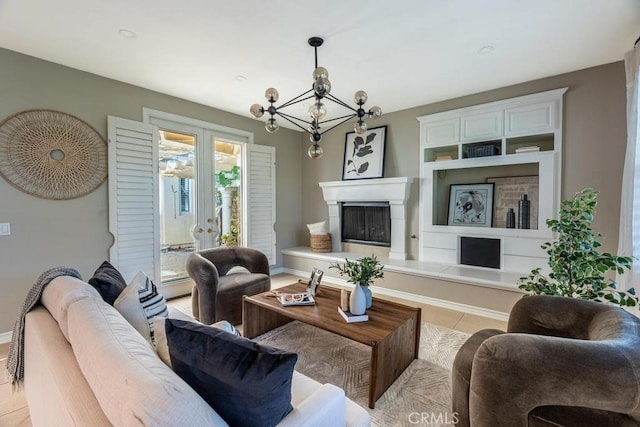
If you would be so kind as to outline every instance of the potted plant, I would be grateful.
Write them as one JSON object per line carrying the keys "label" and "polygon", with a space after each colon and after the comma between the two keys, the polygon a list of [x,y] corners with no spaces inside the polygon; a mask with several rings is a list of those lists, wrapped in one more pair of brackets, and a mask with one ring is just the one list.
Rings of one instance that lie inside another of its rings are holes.
{"label": "potted plant", "polygon": [[573,199],[562,201],[558,220],[550,219],[546,221],[547,226],[559,236],[555,242],[547,242],[541,246],[548,253],[550,272],[548,277],[541,274],[539,268],[532,270],[530,275],[519,279],[519,288],[533,294],[546,295],[557,295],[609,303],[630,307],[638,305],[638,299],[633,288],[625,292],[617,290],[615,281],[612,277],[613,273],[623,273],[631,268],[633,258],[613,255],[607,252],[600,253],[597,248],[602,245],[595,239],[602,237],[600,233],[594,235],[591,225],[596,205],[597,191],[587,188],[576,194]]}
{"label": "potted plant", "polygon": [[[370,308],[372,304],[372,296],[369,287],[375,278],[384,278],[383,266],[373,254],[369,257],[364,257],[354,261],[345,258],[345,264],[331,263],[329,267],[337,270],[341,277],[347,276],[347,282],[355,283],[350,299],[350,309],[353,314],[359,314],[353,312],[351,301],[353,299],[359,299],[358,295],[362,292],[364,296],[366,308]],[[360,314],[364,313],[363,309]]]}

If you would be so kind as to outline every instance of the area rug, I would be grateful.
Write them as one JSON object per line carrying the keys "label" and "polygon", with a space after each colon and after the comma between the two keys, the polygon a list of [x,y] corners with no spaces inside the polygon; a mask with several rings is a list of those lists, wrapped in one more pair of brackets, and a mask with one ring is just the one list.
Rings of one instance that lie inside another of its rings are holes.
{"label": "area rug", "polygon": [[259,342],[297,353],[299,357],[296,370],[322,383],[330,383],[343,388],[348,397],[370,412],[372,425],[379,426],[452,425],[454,416],[451,410],[451,369],[456,352],[470,335],[424,322],[422,322],[419,355],[376,403],[375,409],[368,408],[368,397],[370,348],[342,337],[309,325],[295,321],[255,338]]}

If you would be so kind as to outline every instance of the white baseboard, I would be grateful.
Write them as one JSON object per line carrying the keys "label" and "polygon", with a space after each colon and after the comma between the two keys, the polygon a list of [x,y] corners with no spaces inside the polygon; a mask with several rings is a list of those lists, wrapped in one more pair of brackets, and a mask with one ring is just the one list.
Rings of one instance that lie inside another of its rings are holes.
{"label": "white baseboard", "polygon": [[284,273],[284,271],[283,267],[275,267],[270,269],[270,275],[273,275],[280,274]]}
{"label": "white baseboard", "polygon": [[[470,305],[444,300],[386,288],[371,286],[372,292],[383,295],[395,297],[448,309],[489,318],[502,321],[508,321],[509,313],[506,313],[498,311]],[[323,283],[329,283],[342,286],[349,286],[347,281],[337,278],[324,276],[322,280]],[[282,272],[303,277],[308,277],[308,272],[288,268],[284,267]]]}
{"label": "white baseboard", "polygon": [[12,336],[12,331],[7,332],[1,333],[0,334],[0,344],[10,343]]}

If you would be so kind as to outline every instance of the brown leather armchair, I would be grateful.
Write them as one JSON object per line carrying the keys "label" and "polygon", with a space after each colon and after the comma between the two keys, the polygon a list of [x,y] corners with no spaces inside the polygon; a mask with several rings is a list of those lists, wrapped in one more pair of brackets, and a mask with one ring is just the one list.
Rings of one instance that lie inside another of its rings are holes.
{"label": "brown leather armchair", "polygon": [[640,319],[621,308],[596,302],[553,296],[530,296],[517,301],[509,317],[507,333],[497,330],[482,330],[471,336],[460,349],[454,361],[452,376],[453,408],[459,420],[458,426],[490,427],[545,426],[638,426],[640,419]]}
{"label": "brown leather armchair", "polygon": [[195,252],[188,255],[186,262],[186,270],[195,283],[192,292],[192,309],[194,317],[205,324],[211,324],[221,320],[226,320],[233,324],[242,323],[242,295],[253,295],[270,290],[271,285],[268,259],[263,253],[255,249],[240,247],[219,247]]}

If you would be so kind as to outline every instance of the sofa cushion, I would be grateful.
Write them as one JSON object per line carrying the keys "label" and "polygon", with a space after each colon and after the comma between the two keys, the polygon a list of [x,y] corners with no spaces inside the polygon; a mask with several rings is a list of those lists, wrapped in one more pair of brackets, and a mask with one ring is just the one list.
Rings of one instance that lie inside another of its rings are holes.
{"label": "sofa cushion", "polygon": [[123,290],[127,287],[127,283],[119,271],[112,265],[108,261],[104,261],[94,273],[93,277],[88,280],[88,283],[95,288],[106,302],[112,305]]}
{"label": "sofa cushion", "polygon": [[166,302],[163,296],[159,294],[155,285],[143,272],[138,272],[131,282],[118,297],[113,305],[150,344],[154,345],[153,318],[157,316],[164,317],[168,317],[168,312]]}
{"label": "sofa cushion", "polygon": [[[259,344],[247,339],[217,328],[174,319],[166,319],[163,326],[156,327],[159,346],[167,345],[167,349],[158,349],[159,356],[182,378],[211,405],[222,418],[231,425],[251,425],[274,426],[291,411],[291,387],[293,370],[297,359],[296,354]],[[155,324],[163,322],[160,318]]]}
{"label": "sofa cushion", "polygon": [[44,289],[40,300],[41,304],[49,311],[51,315],[58,323],[60,329],[67,340],[69,340],[67,314],[68,308],[72,303],[81,299],[95,299],[102,300],[102,298],[96,289],[90,286],[86,282],[70,276],[59,276],[52,280]]}
{"label": "sofa cushion", "polygon": [[176,374],[163,363],[145,339],[111,306],[100,299],[84,299],[71,304],[68,314],[70,343],[82,372],[108,419],[115,426],[222,426],[227,425],[204,400]]}

